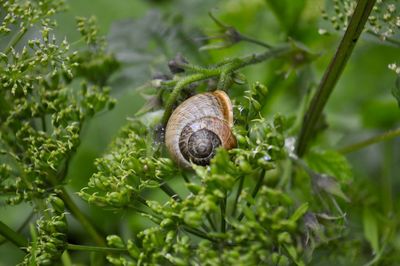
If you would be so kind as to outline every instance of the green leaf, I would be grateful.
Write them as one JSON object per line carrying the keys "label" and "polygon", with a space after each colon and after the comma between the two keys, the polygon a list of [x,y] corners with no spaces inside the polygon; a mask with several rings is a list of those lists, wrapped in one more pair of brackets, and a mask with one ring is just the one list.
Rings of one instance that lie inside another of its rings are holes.
{"label": "green leaf", "polygon": [[285,245],[286,250],[290,256],[297,266],[303,266],[305,265],[304,262],[303,262],[298,258],[298,254],[296,248],[294,246],[290,245]]}
{"label": "green leaf", "polygon": [[290,220],[295,222],[299,219],[307,212],[309,205],[308,203],[303,203],[302,205],[297,208],[297,209],[293,214],[290,219]]}
{"label": "green leaf", "polygon": [[333,151],[328,151],[310,150],[310,152],[306,155],[305,160],[310,168],[319,173],[322,173],[334,177],[340,181],[350,181],[353,177],[352,171],[350,165],[345,157],[337,152]]}
{"label": "green leaf", "polygon": [[363,215],[364,235],[366,239],[367,239],[371,246],[375,254],[379,252],[379,234],[377,218],[372,209],[371,208],[365,207],[363,211]]}

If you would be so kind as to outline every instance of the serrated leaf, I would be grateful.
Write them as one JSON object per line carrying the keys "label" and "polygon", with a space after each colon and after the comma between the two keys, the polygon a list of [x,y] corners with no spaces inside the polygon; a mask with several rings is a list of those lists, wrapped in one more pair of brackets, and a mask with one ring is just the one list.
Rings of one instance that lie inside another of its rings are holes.
{"label": "serrated leaf", "polygon": [[363,211],[363,215],[364,235],[366,239],[367,239],[371,246],[375,254],[379,252],[379,235],[378,224],[376,216],[370,208],[366,207],[365,207]]}
{"label": "serrated leaf", "polygon": [[352,171],[350,165],[347,160],[346,157],[337,152],[333,151],[326,151],[312,150],[306,155],[305,160],[308,166],[316,172],[319,173],[328,175],[334,177],[340,181],[350,181],[353,177]]}

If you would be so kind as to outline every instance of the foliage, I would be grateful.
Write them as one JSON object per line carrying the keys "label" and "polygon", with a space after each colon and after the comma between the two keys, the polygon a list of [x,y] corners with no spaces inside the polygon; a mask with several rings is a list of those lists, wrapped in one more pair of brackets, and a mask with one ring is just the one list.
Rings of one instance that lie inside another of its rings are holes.
{"label": "foliage", "polygon": [[[347,31],[335,55],[345,54],[343,64],[332,61],[317,89],[315,74],[321,54],[310,48],[302,23],[298,23],[307,13],[308,1],[250,1],[241,7],[239,14],[254,14],[260,2],[276,20],[272,27],[282,28],[284,37],[262,41],[265,36],[261,33],[255,38],[235,24],[226,24],[224,15],[209,13],[215,32],[206,36],[206,26],[196,27],[187,15],[172,15],[167,12],[153,10],[141,19],[119,22],[112,29],[108,39],[100,35],[95,17],[76,17],[76,28],[81,37],[74,43],[58,37],[54,15],[67,9],[60,0],[26,0],[0,1],[2,22],[0,26],[1,42],[0,65],[0,200],[9,206],[28,204],[33,210],[19,230],[0,221],[0,235],[25,252],[21,265],[52,265],[62,262],[65,266],[82,260],[77,252],[97,252],[90,259],[93,265],[108,263],[115,265],[325,265],[372,264],[392,265],[398,261],[399,211],[394,203],[398,197],[392,193],[397,187],[387,177],[391,164],[400,155],[385,153],[380,187],[383,195],[376,192],[376,182],[366,179],[361,168],[371,169],[366,158],[360,158],[362,167],[349,154],[369,145],[399,136],[400,130],[396,128],[368,139],[356,141],[338,150],[332,139],[332,116],[325,106],[330,94],[317,98],[327,76],[333,91],[361,31],[360,24],[352,25],[352,16],[360,13],[367,22],[363,32],[372,36],[372,45],[379,41],[398,50],[399,6],[395,1],[379,1],[372,7],[373,1],[327,1],[327,11],[318,11],[329,24],[321,25],[319,33],[324,35]],[[164,130],[170,115],[176,106],[191,95],[216,89],[225,90],[233,100],[235,121],[233,129],[238,145],[232,150],[219,149],[208,167],[193,165],[190,170],[180,168],[170,159],[164,144]],[[94,171],[83,188],[72,187],[73,191],[93,209],[101,207],[101,219],[105,224],[122,215],[122,223],[111,228],[96,222],[92,213],[76,203],[67,190],[71,163],[85,138],[83,132],[91,119],[115,106],[109,85],[121,93],[123,87],[136,88],[148,102],[122,127],[105,152],[94,161]],[[398,77],[392,85],[393,100],[400,104],[399,66],[385,61]],[[255,74],[246,70],[261,62],[269,62]],[[295,148],[300,142],[311,147],[300,153]],[[315,120],[308,119],[317,104],[320,108]],[[357,4],[371,5],[372,13],[361,9]],[[299,138],[304,127],[310,130],[306,139]],[[390,120],[384,126],[397,127],[398,122]],[[78,233],[72,216],[84,230]],[[170,5],[178,9],[197,4]],[[233,6],[235,1],[228,1],[227,10]],[[277,99],[281,92],[285,101]],[[346,135],[347,128],[339,128]],[[358,91],[352,99],[361,96]],[[25,231],[30,223],[30,232]]]}
{"label": "foliage", "polygon": [[[0,1],[0,7],[5,12],[1,30],[2,35],[9,38],[9,42],[1,54],[1,95],[0,126],[1,171],[0,188],[3,194],[7,196],[6,203],[13,205],[26,202],[35,205],[35,211],[43,215],[38,222],[38,235],[27,249],[29,255],[22,264],[51,264],[54,259],[59,258],[66,246],[66,221],[63,211],[50,212],[45,205],[45,200],[53,198],[54,194],[62,194],[59,189],[63,184],[68,170],[69,162],[80,142],[80,135],[84,122],[103,109],[112,107],[113,101],[109,96],[109,90],[104,83],[115,68],[100,60],[108,56],[108,62],[115,66],[115,60],[105,54],[91,20],[78,19],[78,27],[84,39],[93,49],[85,51],[71,51],[70,46],[66,39],[58,41],[53,31],[57,23],[50,17],[65,8],[62,1]],[[22,38],[28,33],[41,33],[34,38]],[[102,75],[101,82],[90,78],[94,76]],[[73,84],[74,80],[82,83],[79,87]],[[80,64],[84,59],[87,64]],[[90,65],[90,70],[83,70]],[[56,201],[64,202],[57,197]],[[92,30],[83,30],[88,27]]]}
{"label": "foliage", "polygon": [[59,261],[61,255],[66,248],[67,232],[67,223],[64,211],[64,204],[62,200],[55,196],[50,196],[46,202],[52,206],[43,211],[43,215],[37,222],[37,233],[32,229],[32,243],[27,249],[28,254],[21,264],[24,265],[48,265]]}

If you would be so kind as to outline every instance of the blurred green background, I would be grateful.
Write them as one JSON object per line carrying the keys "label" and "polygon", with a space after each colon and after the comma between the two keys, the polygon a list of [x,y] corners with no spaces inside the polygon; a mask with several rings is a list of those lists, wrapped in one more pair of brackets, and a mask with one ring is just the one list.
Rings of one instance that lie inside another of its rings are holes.
{"label": "blurred green background", "polygon": [[[330,60],[340,39],[340,34],[336,32],[326,36],[320,36],[317,31],[321,27],[330,27],[321,18],[321,11],[325,6],[324,0],[282,1],[290,4],[285,9],[286,14],[278,16],[268,1],[262,0],[171,0],[134,0],[101,0],[91,1],[69,0],[69,11],[58,15],[58,37],[67,39],[72,43],[79,38],[75,25],[75,16],[96,16],[102,34],[106,35],[110,49],[122,62],[122,66],[111,80],[112,94],[118,101],[116,107],[110,112],[97,116],[84,127],[82,143],[70,166],[68,178],[70,192],[76,192],[85,186],[94,169],[94,159],[102,154],[117,132],[144,103],[144,99],[136,89],[156,75],[167,72],[167,62],[179,51],[191,62],[202,64],[215,63],[225,58],[253,53],[264,49],[247,43],[241,43],[225,49],[208,52],[197,52],[198,44],[195,40],[203,36],[216,34],[216,26],[206,13],[210,11],[227,24],[234,25],[241,33],[274,44],[286,42],[289,37],[304,44],[312,52],[320,55],[312,66],[292,70],[287,75],[287,65],[278,60],[249,67],[243,70],[249,82],[260,81],[269,87],[270,95],[263,109],[265,117],[272,117],[274,113],[279,112],[287,116],[295,115],[302,97],[313,82],[318,82]],[[395,83],[395,75],[386,67],[400,58],[400,49],[381,42],[373,37],[364,35],[357,46],[326,108],[326,117],[329,127],[326,134],[318,140],[319,145],[326,148],[337,148],[363,139],[385,130],[398,127],[400,123],[400,109],[390,91]],[[383,213],[393,213],[393,217],[399,217],[400,167],[400,138],[366,148],[349,156],[355,179],[350,192],[353,198],[352,207],[344,211],[353,214],[351,224],[357,226],[364,203]],[[87,205],[76,197],[79,205],[91,215],[99,228],[108,233],[128,234],[143,225],[144,221],[129,213],[118,214]],[[15,208],[0,206],[1,220],[7,224],[18,226],[30,212],[30,206],[22,205]],[[7,243],[0,247],[0,265],[13,265],[21,260],[23,254]],[[82,228],[71,219],[72,236],[78,239]],[[85,263],[87,254],[81,252],[81,261]],[[400,251],[400,235],[398,235],[398,246]],[[79,49],[79,43],[71,48]],[[370,201],[361,203],[366,197]]]}

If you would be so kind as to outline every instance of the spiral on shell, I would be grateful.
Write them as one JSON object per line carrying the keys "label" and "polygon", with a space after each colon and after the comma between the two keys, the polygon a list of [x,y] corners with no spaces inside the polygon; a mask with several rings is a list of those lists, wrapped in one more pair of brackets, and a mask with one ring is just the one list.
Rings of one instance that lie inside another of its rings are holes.
{"label": "spiral on shell", "polygon": [[199,165],[208,165],[215,154],[217,148],[221,146],[226,149],[230,149],[236,147],[236,140],[231,130],[233,123],[233,118],[232,105],[228,96],[225,92],[217,90],[211,93],[204,93],[196,95],[186,100],[176,108],[170,117],[166,127],[165,140],[167,148],[172,158],[181,166],[186,168],[190,168],[192,163]]}

